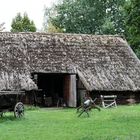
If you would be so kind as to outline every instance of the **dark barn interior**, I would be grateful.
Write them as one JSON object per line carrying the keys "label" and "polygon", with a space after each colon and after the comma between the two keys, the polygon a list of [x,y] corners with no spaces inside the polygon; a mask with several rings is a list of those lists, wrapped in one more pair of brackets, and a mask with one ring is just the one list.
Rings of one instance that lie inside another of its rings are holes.
{"label": "dark barn interior", "polygon": [[34,73],[33,75],[35,81],[37,84],[39,90],[40,88],[40,93],[39,91],[36,95],[36,100],[38,105],[41,106],[47,106],[51,107],[53,106],[57,106],[59,102],[59,106],[64,100],[64,94],[63,90],[64,80],[65,75],[64,74],[60,74],[50,73],[52,74],[44,73]]}

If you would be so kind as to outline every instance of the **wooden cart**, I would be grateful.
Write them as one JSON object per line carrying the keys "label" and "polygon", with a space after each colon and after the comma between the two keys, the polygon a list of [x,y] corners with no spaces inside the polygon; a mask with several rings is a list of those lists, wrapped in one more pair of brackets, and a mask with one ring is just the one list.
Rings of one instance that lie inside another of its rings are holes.
{"label": "wooden cart", "polygon": [[9,112],[13,111],[14,112],[14,116],[18,118],[22,117],[24,114],[24,106],[22,102],[21,101],[22,98],[25,93],[24,91],[0,91],[0,115],[2,118],[3,114],[3,113],[8,112]]}

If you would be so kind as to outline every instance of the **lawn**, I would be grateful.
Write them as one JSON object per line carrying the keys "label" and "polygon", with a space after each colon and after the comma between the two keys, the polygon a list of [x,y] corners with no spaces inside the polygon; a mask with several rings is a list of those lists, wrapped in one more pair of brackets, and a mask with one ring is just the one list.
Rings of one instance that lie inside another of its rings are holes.
{"label": "lawn", "polygon": [[92,110],[90,113],[90,117],[88,117],[84,114],[78,118],[75,109],[43,109],[27,110],[25,113],[25,117],[21,119],[16,119],[13,117],[13,113],[6,113],[3,118],[0,118],[0,140],[140,140],[140,105],[135,105],[133,106],[119,106],[116,110],[115,108],[109,109],[102,109],[100,113],[96,110]]}

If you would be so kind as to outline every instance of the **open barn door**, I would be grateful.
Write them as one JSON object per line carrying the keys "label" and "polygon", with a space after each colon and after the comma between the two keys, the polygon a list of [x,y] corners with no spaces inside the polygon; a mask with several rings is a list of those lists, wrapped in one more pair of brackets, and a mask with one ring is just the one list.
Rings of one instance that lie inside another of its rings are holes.
{"label": "open barn door", "polygon": [[77,93],[76,88],[77,90],[76,85],[76,75],[69,75],[65,76],[64,82],[65,80],[64,85],[64,98],[67,102],[67,105],[70,107],[76,107],[77,105],[77,100],[76,91]]}

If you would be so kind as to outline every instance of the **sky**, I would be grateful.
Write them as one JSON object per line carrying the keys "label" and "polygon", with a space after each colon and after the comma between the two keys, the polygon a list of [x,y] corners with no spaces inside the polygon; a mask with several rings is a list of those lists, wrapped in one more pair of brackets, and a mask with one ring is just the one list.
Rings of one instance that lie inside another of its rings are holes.
{"label": "sky", "polygon": [[44,10],[45,7],[51,7],[55,2],[56,4],[57,0],[0,0],[0,23],[5,22],[5,23],[4,27],[7,28],[3,31],[10,31],[11,27],[11,24],[12,20],[19,12],[23,15],[24,11],[25,12],[27,13],[29,18],[34,21],[35,24],[38,30],[41,30],[43,22]]}

